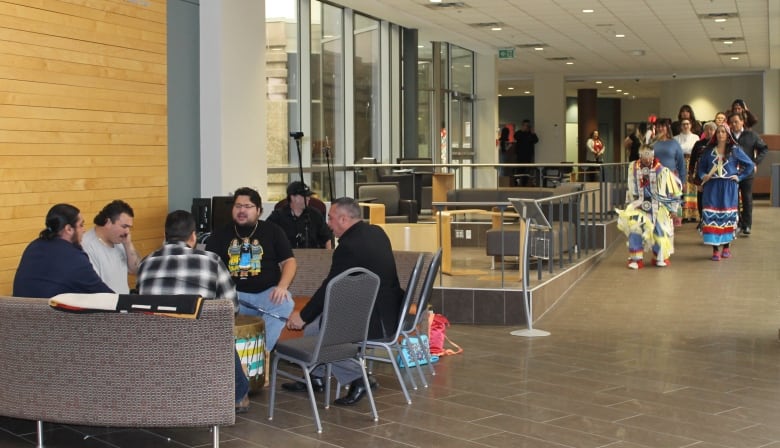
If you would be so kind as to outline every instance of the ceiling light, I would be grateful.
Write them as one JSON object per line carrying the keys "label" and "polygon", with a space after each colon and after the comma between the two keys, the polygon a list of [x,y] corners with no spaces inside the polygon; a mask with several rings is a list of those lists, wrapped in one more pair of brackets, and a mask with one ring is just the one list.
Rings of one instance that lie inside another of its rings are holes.
{"label": "ceiling light", "polygon": [[618,38],[624,38],[625,36],[625,34],[615,34],[615,37]]}
{"label": "ceiling light", "polygon": [[575,63],[571,61],[568,61],[567,63],[566,61],[566,65],[572,65]]}
{"label": "ceiling light", "polygon": [[418,45],[417,49],[418,48],[421,49],[426,47],[423,45]]}
{"label": "ceiling light", "polygon": [[499,97],[501,97],[503,95],[499,93],[498,96]]}
{"label": "ceiling light", "polygon": [[729,59],[734,60],[738,60],[741,59],[737,56],[733,56]]}
{"label": "ceiling light", "polygon": [[614,89],[614,87],[615,86],[611,85],[607,87],[610,89]]}
{"label": "ceiling light", "polygon": [[629,95],[629,92],[623,92],[623,95]]}
{"label": "ceiling light", "polygon": [[507,90],[513,90],[516,88],[512,87],[507,87]]}
{"label": "ceiling light", "polygon": [[713,21],[717,23],[722,23],[727,21],[727,19],[725,18],[717,18]]}
{"label": "ceiling light", "polygon": [[602,81],[595,81],[596,84],[602,84]]}
{"label": "ceiling light", "polygon": [[491,31],[501,31],[502,29],[503,28],[499,27],[495,26],[497,27],[493,27],[492,26]]}
{"label": "ceiling light", "polygon": [[430,0],[431,3],[440,3],[443,1],[441,0]]}
{"label": "ceiling light", "polygon": [[616,89],[616,92],[622,92],[622,89]]}
{"label": "ceiling light", "polygon": [[531,94],[531,91],[524,91],[524,94]]}
{"label": "ceiling light", "polygon": [[542,47],[534,47],[534,50],[537,51],[542,51],[545,49]]}
{"label": "ceiling light", "polygon": [[583,9],[582,12],[585,13],[592,13],[595,11],[592,9]]}
{"label": "ceiling light", "polygon": [[722,42],[723,44],[728,45],[732,45],[734,42],[730,40],[726,40]]}

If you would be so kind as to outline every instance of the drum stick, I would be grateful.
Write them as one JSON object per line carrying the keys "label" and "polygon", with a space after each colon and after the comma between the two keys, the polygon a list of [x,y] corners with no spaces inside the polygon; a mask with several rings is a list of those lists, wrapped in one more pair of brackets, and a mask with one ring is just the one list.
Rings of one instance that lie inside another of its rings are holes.
{"label": "drum stick", "polygon": [[279,315],[274,313],[269,312],[255,305],[243,300],[239,300],[239,304],[251,309],[255,310],[261,313],[261,314],[276,318],[284,322],[287,322],[288,318]]}

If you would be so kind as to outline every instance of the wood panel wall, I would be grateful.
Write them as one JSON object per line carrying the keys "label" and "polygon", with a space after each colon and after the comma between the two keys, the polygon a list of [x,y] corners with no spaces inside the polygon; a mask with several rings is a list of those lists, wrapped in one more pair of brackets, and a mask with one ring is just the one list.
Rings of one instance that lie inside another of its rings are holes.
{"label": "wood panel wall", "polygon": [[62,201],[79,207],[89,228],[96,213],[112,199],[124,199],[135,211],[133,239],[140,254],[145,255],[161,244],[167,206],[168,186],[167,153],[166,0],[0,0],[0,294],[10,295],[14,274],[22,251],[44,226],[44,217],[51,206]]}

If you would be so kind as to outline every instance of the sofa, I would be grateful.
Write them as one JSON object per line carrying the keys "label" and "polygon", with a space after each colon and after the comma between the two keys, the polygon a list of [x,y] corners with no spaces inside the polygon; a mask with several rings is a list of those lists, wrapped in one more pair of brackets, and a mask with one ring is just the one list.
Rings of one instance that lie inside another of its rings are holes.
{"label": "sofa", "polygon": [[214,446],[218,446],[220,425],[232,425],[235,421],[234,380],[234,308],[230,300],[205,300],[199,319],[176,318],[138,313],[96,313],[80,314],[57,311],[50,307],[47,299],[0,297],[0,416],[38,421],[39,445],[43,442],[43,422],[96,426],[127,427],[191,427],[208,426],[213,428]]}

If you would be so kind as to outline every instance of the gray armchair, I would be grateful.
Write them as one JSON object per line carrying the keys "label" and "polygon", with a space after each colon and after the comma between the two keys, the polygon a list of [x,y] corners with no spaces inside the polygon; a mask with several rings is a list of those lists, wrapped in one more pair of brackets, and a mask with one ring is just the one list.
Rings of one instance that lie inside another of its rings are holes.
{"label": "gray armchair", "polygon": [[373,198],[372,203],[381,204],[385,205],[385,219],[387,223],[417,223],[417,203],[413,200],[401,200],[400,195],[399,183],[395,182],[380,182],[378,183],[372,183],[356,184],[356,195],[358,199]]}

